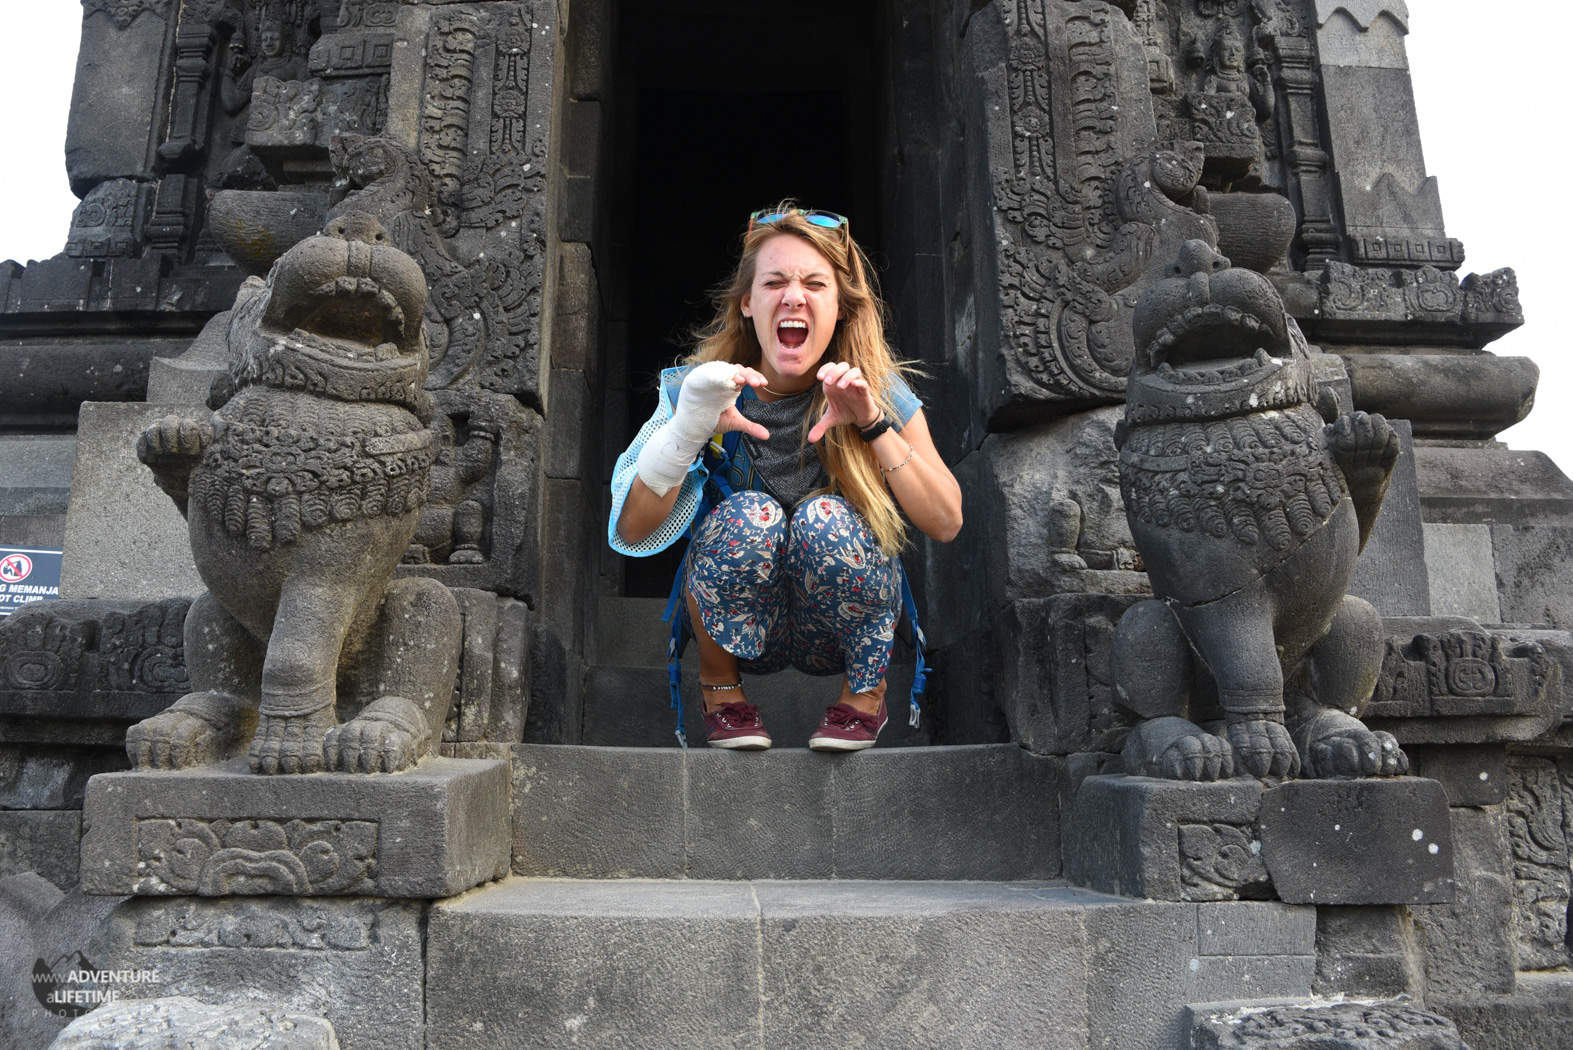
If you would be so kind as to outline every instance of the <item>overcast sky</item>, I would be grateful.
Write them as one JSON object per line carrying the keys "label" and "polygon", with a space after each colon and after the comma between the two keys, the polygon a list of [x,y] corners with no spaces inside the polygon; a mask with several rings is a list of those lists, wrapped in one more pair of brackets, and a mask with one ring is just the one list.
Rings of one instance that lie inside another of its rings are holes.
{"label": "overcast sky", "polygon": [[[1407,40],[1428,171],[1438,179],[1448,233],[1464,242],[1468,257],[1462,273],[1516,268],[1527,324],[1490,346],[1498,354],[1532,357],[1542,370],[1536,412],[1502,436],[1512,447],[1548,450],[1567,469],[1573,465],[1573,362],[1568,361],[1567,338],[1554,323],[1554,276],[1569,241],[1565,213],[1569,121],[1562,78],[1573,23],[1568,4],[1543,0],[1500,0],[1485,6],[1474,0],[1409,0],[1410,34]],[[0,259],[48,258],[62,249],[75,200],[66,185],[61,152],[81,18],[78,0],[8,0],[0,27],[0,131],[9,161],[0,171]]]}

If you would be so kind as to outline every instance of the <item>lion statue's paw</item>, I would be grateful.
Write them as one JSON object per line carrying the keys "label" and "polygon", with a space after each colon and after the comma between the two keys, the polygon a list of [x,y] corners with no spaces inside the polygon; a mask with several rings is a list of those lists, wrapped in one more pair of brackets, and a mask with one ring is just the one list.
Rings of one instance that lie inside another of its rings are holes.
{"label": "lion statue's paw", "polygon": [[324,755],[328,768],[349,772],[395,772],[414,766],[430,749],[432,735],[424,714],[413,701],[397,696],[386,696],[370,703],[354,718],[328,732],[324,745]]}
{"label": "lion statue's paw", "polygon": [[1144,721],[1132,730],[1124,748],[1123,757],[1128,774],[1184,781],[1210,781],[1229,778],[1234,774],[1234,756],[1229,743],[1182,718],[1169,716]]}

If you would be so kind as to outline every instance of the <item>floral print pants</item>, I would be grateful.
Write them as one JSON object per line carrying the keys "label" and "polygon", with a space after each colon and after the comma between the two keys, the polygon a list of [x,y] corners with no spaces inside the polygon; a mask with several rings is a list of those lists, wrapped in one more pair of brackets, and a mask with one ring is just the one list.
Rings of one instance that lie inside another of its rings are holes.
{"label": "floral print pants", "polygon": [[687,586],[696,601],[706,633],[739,661],[741,671],[765,675],[790,665],[815,676],[846,672],[852,692],[871,691],[886,674],[900,602],[899,562],[883,554],[862,516],[840,496],[814,496],[802,501],[788,518],[777,500],[760,491],[744,490],[726,499],[699,525],[687,556]]}

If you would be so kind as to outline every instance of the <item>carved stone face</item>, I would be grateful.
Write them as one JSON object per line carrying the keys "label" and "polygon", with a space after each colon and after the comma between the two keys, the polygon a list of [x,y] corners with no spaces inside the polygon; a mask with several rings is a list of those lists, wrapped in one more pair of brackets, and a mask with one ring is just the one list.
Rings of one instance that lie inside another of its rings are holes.
{"label": "carved stone face", "polygon": [[334,357],[374,361],[424,354],[422,324],[426,295],[424,275],[412,258],[392,245],[381,225],[368,215],[352,212],[332,220],[321,234],[296,243],[274,266],[261,299],[258,333],[265,340],[285,338]]}
{"label": "carved stone face", "polygon": [[259,44],[262,55],[269,58],[276,58],[281,56],[283,52],[283,34],[281,28],[275,25],[268,25],[261,28]]}
{"label": "carved stone face", "polygon": [[1217,36],[1214,46],[1214,53],[1217,71],[1221,74],[1234,74],[1243,73],[1245,66],[1245,49],[1244,42],[1238,34],[1231,32],[1224,32]]}
{"label": "carved stone face", "polygon": [[751,319],[763,353],[759,367],[774,391],[796,392],[809,387],[834,333],[840,315],[838,286],[833,265],[807,241],[795,235],[781,234],[766,241],[758,254],[753,285],[740,301],[743,315]]}
{"label": "carved stone face", "polygon": [[1276,367],[1274,361],[1294,354],[1283,303],[1272,283],[1252,270],[1230,268],[1229,261],[1199,239],[1184,243],[1177,260],[1138,302],[1133,322],[1137,354],[1135,372],[1174,371],[1199,373],[1238,366],[1242,359],[1255,359],[1263,368]]}

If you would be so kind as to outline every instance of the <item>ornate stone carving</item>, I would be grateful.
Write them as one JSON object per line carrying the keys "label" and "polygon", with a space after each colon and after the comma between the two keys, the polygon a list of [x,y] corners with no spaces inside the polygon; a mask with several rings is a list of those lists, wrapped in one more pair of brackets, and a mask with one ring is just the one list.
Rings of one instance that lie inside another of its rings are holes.
{"label": "ornate stone carving", "polygon": [[137,821],[137,879],[134,892],[141,895],[195,894],[201,896],[257,895],[261,894],[324,895],[367,893],[373,889],[378,845],[378,824],[374,821],[336,820],[205,820],[186,818],[148,818]]}
{"label": "ornate stone carving", "polygon": [[432,389],[459,386],[533,398],[537,383],[542,241],[539,228],[514,228],[515,236],[490,239],[470,258],[443,238],[444,215],[437,207],[441,202],[441,176],[432,179],[418,156],[389,139],[337,138],[333,156],[339,180],[331,216],[359,213],[375,216],[388,230],[394,243],[418,261],[432,289],[425,316],[432,363],[426,385]]}
{"label": "ornate stone carving", "polygon": [[111,612],[104,617],[99,629],[99,670],[102,688],[116,692],[184,695],[191,687],[184,657],[184,623],[191,602],[184,599],[174,599],[129,612]]}
{"label": "ornate stone carving", "polygon": [[1446,332],[1464,326],[1476,326],[1498,334],[1523,324],[1515,274],[1509,267],[1483,275],[1468,275],[1461,284],[1453,272],[1428,265],[1411,268],[1388,268],[1353,265],[1335,260],[1327,262],[1317,280],[1318,299],[1314,330],[1319,333],[1363,332],[1394,333],[1423,326]]}
{"label": "ornate stone carving", "polygon": [[322,101],[322,84],[319,80],[285,81],[270,77],[259,77],[254,85],[246,131],[247,141],[254,146],[273,147],[297,147],[316,143],[319,136],[319,113]]}
{"label": "ornate stone carving", "polygon": [[142,228],[150,202],[150,187],[130,180],[115,179],[100,183],[74,209],[65,249],[66,254],[75,257],[135,256],[140,253]]}
{"label": "ornate stone carving", "polygon": [[1334,1002],[1256,1007],[1202,1016],[1197,1020],[1190,1044],[1198,1050],[1412,1050],[1467,1050],[1453,1021],[1399,1001],[1385,1002]]}
{"label": "ornate stone carving", "polygon": [[1261,856],[1261,846],[1254,827],[1223,824],[1182,824],[1178,827],[1180,871],[1183,900],[1231,900],[1270,896],[1271,880]]}
{"label": "ornate stone carving", "polygon": [[[1316,384],[1307,345],[1269,280],[1249,270],[1234,269],[1203,242],[1191,240],[1181,251],[1176,266],[1143,297],[1135,315],[1136,350],[1119,443],[1122,492],[1128,519],[1156,595],[1122,616],[1115,641],[1114,668],[1120,704],[1143,721],[1132,731],[1124,752],[1128,773],[1183,779],[1215,779],[1236,771],[1257,776],[1364,776],[1402,773],[1408,762],[1390,734],[1371,731],[1355,717],[1367,700],[1383,654],[1380,619],[1369,603],[1346,594],[1356,557],[1369,535],[1398,455],[1398,436],[1381,416],[1339,413],[1336,397]],[[1194,723],[1222,716],[1224,736],[1214,736]]]}
{"label": "ornate stone carving", "polygon": [[[137,452],[189,520],[194,560],[210,590],[189,612],[185,635],[208,643],[187,655],[194,692],[127,733],[127,750],[137,766],[180,767],[229,756],[245,746],[254,707],[260,720],[250,742],[251,767],[257,772],[392,771],[408,767],[433,752],[451,700],[461,631],[457,605],[440,582],[416,578],[388,581],[419,523],[433,455],[424,334],[425,281],[418,266],[369,215],[349,214],[330,221],[323,234],[301,241],[276,262],[266,282],[251,277],[236,301],[228,332],[231,372],[214,385],[211,418],[165,417],[143,433]],[[341,724],[335,708],[341,699],[352,716]]]}
{"label": "ornate stone carving", "polygon": [[45,609],[21,611],[0,627],[0,690],[49,693],[73,693],[77,689],[84,657],[91,635],[89,625],[55,618]]}
{"label": "ornate stone carving", "polygon": [[173,948],[216,948],[285,949],[315,951],[364,951],[376,944],[381,907],[370,902],[346,902],[326,907],[308,900],[273,899],[264,903],[238,899],[218,903],[183,898],[176,901],[147,901],[136,911],[133,943],[142,947]]}
{"label": "ornate stone carving", "polygon": [[117,27],[122,30],[127,29],[143,12],[150,12],[159,16],[166,14],[171,0],[82,0],[84,17],[97,13],[104,14],[111,18]]}
{"label": "ornate stone carving", "polygon": [[1568,788],[1554,761],[1526,757],[1514,759],[1509,766],[1509,791],[1506,805],[1509,842],[1512,854],[1514,918],[1518,936],[1518,967],[1525,970],[1546,969],[1569,965],[1570,957],[1567,943],[1569,902],[1573,895],[1573,877],[1570,873],[1569,816],[1566,812]]}

